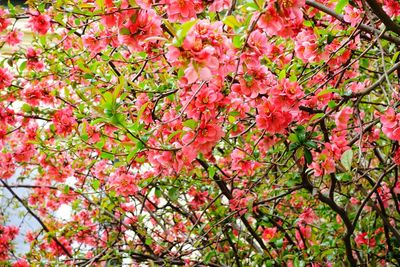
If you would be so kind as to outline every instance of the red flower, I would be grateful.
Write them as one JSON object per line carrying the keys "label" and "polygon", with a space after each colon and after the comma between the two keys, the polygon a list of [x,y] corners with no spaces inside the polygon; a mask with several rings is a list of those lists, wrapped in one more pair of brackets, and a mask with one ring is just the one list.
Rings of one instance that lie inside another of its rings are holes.
{"label": "red flower", "polygon": [[0,68],[0,89],[3,89],[10,86],[12,81],[14,77],[13,76],[8,70],[4,68]]}
{"label": "red flower", "polygon": [[64,108],[66,109],[61,109],[57,111],[56,112],[53,116],[53,122],[56,129],[56,133],[60,135],[65,136],[71,133],[73,129],[73,128],[76,124],[76,121],[73,115],[71,108]]}
{"label": "red flower", "polygon": [[370,238],[366,235],[369,235],[365,232],[358,234],[355,239],[357,246],[366,245],[372,248],[376,246],[376,242],[375,238]]}
{"label": "red flower", "polygon": [[50,16],[46,15],[39,14],[36,12],[33,14],[32,14],[29,20],[29,23],[31,23],[31,27],[33,31],[34,32],[42,35],[46,34],[49,29],[51,25],[51,20]]}
{"label": "red flower", "polygon": [[275,237],[275,236],[277,232],[277,227],[270,227],[272,228],[268,228],[264,229],[263,233],[262,234],[262,238],[266,241],[268,241]]}

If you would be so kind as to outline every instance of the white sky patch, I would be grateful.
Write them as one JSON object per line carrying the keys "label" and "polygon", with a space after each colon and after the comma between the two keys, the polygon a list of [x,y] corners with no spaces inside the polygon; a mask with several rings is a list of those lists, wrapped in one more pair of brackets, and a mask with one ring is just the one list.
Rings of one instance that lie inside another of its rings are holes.
{"label": "white sky patch", "polygon": [[54,216],[59,219],[66,220],[70,220],[71,218],[72,212],[72,208],[71,206],[66,204],[62,204],[55,212]]}

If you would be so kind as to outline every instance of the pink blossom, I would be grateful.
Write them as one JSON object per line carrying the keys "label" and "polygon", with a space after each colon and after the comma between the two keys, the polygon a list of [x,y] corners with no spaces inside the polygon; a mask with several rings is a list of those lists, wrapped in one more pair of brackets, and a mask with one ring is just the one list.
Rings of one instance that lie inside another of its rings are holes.
{"label": "pink blossom", "polygon": [[49,29],[51,25],[51,17],[45,14],[41,14],[37,12],[34,12],[31,16],[29,20],[29,23],[31,23],[31,25],[33,32],[43,35],[46,34]]}
{"label": "pink blossom", "polygon": [[29,69],[33,69],[37,71],[40,71],[44,69],[44,63],[41,61],[39,61],[39,56],[41,52],[41,50],[37,49],[37,50],[31,47],[30,46],[27,50],[26,56],[27,60],[27,66]]}
{"label": "pink blossom", "polygon": [[380,119],[382,124],[382,129],[383,133],[387,135],[390,139],[398,141],[400,141],[400,114],[395,112],[393,108],[392,109],[391,107],[387,109],[385,113],[380,115]]}
{"label": "pink blossom", "polygon": [[63,109],[57,110],[53,116],[53,121],[56,131],[56,133],[62,136],[66,136],[72,132],[73,128],[76,124],[76,121],[73,115],[72,109],[70,108],[65,108]]}
{"label": "pink blossom", "polygon": [[7,19],[8,11],[6,10],[0,9],[0,32],[4,31],[11,23],[11,21],[8,17]]}
{"label": "pink blossom", "polygon": [[189,203],[190,207],[194,209],[194,210],[198,210],[206,201],[208,196],[208,192],[206,191],[200,192],[202,191],[197,191],[193,186],[189,189],[188,193],[192,198]]}
{"label": "pink blossom", "polygon": [[10,178],[15,172],[16,166],[13,160],[12,154],[10,153],[0,153],[0,177],[6,179]]}
{"label": "pink blossom", "polygon": [[12,74],[5,68],[0,68],[0,89],[3,89],[10,86],[13,79],[14,78]]}
{"label": "pink blossom", "polygon": [[309,62],[311,63],[320,61],[319,60],[318,46],[318,42],[317,38],[312,30],[313,29],[303,29],[296,37],[295,46],[295,50],[296,56],[304,61],[305,63]]}
{"label": "pink blossom", "polygon": [[212,12],[220,12],[224,10],[224,9],[228,9],[231,5],[231,1],[233,0],[214,0],[210,6],[209,5],[209,10]]}
{"label": "pink blossom", "polygon": [[348,107],[346,107],[342,109],[335,115],[335,122],[338,130],[343,130],[347,128],[347,124],[353,112],[352,108]]}
{"label": "pink blossom", "polygon": [[268,241],[275,237],[275,236],[277,232],[277,227],[272,227],[268,228],[265,228],[262,234],[262,236],[263,240]]}
{"label": "pink blossom", "polygon": [[175,22],[185,22],[196,16],[196,2],[198,1],[188,0],[164,0],[167,5],[167,14],[170,21]]}
{"label": "pink blossom", "polygon": [[343,17],[346,22],[350,23],[352,27],[355,27],[361,20],[361,18],[362,12],[358,9],[350,5],[346,5],[346,6],[344,9],[345,13]]}
{"label": "pink blossom", "polygon": [[261,129],[265,129],[269,133],[273,134],[278,133],[284,133],[287,127],[293,118],[290,112],[284,109],[279,109],[279,107],[272,105],[269,101],[265,99],[262,104],[258,105],[257,108],[259,115],[256,116],[256,123]]}
{"label": "pink blossom", "polygon": [[22,41],[23,35],[22,31],[14,30],[9,32],[8,32],[6,36],[4,36],[4,40],[8,45],[13,46],[17,45],[18,44]]}
{"label": "pink blossom", "polygon": [[375,238],[369,238],[367,233],[365,232],[358,234],[354,239],[357,245],[357,246],[366,245],[372,248],[376,246],[376,242]]}

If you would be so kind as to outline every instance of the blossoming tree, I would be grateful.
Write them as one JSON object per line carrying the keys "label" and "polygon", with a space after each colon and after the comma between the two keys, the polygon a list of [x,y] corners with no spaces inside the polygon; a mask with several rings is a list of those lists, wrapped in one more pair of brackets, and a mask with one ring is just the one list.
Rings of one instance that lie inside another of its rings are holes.
{"label": "blossoming tree", "polygon": [[[10,225],[6,207],[1,207],[0,266],[119,266],[123,264],[156,266],[395,266],[400,264],[400,183],[399,178],[400,142],[400,3],[396,0],[126,0],[29,0],[27,9],[10,4],[0,10],[1,48],[9,47],[10,52],[0,58],[0,183],[12,202],[18,204],[40,227],[24,236],[31,248],[26,254],[12,248],[20,225]],[[28,46],[21,44],[23,30],[18,26],[21,20],[34,34]],[[61,207],[69,207],[70,214],[56,216]],[[30,191],[26,199],[18,194],[19,187]]]}

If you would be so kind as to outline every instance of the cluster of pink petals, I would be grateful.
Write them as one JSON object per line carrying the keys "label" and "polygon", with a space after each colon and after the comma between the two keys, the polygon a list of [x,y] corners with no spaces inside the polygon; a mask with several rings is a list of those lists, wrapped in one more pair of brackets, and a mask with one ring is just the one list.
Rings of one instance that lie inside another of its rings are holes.
{"label": "cluster of pink petals", "polygon": [[56,133],[62,136],[65,136],[71,133],[77,122],[73,114],[73,112],[71,108],[65,108],[63,109],[57,110],[53,116],[53,121],[56,131]]}
{"label": "cluster of pink petals", "polygon": [[9,258],[12,247],[12,243],[11,243],[16,237],[19,231],[19,229],[15,226],[8,226],[0,225],[0,261],[5,261]]}
{"label": "cluster of pink petals", "polygon": [[372,248],[376,246],[376,241],[374,237],[368,237],[368,234],[365,232],[363,232],[359,234],[354,239],[357,245],[357,246],[366,245],[369,247],[373,247]]}
{"label": "cluster of pink petals", "polygon": [[151,42],[148,38],[153,38],[162,35],[161,26],[161,19],[152,8],[148,10],[134,10],[127,12],[126,17],[127,19],[125,23],[121,25],[120,30],[118,37],[120,44],[126,45],[133,51],[143,51],[143,45],[147,42]]}
{"label": "cluster of pink petals", "polygon": [[345,13],[343,17],[346,22],[350,23],[352,27],[354,27],[359,23],[361,22],[363,12],[357,8],[350,6],[352,5],[347,5],[344,9]]}
{"label": "cluster of pink petals", "polygon": [[300,86],[295,82],[291,82],[287,79],[279,80],[276,85],[272,86],[269,91],[269,99],[262,97],[260,104],[257,105],[258,114],[256,117],[257,126],[271,134],[281,133],[285,133],[288,126],[294,119],[296,119],[299,113],[298,108],[298,101],[304,94]]}
{"label": "cluster of pink petals", "polygon": [[237,211],[240,216],[248,212],[248,204],[254,199],[253,197],[248,195],[245,190],[238,189],[234,189],[232,193],[233,197],[229,202],[229,206],[231,211]]}
{"label": "cluster of pink petals", "polygon": [[318,62],[321,60],[321,56],[319,51],[318,40],[318,39],[312,29],[304,29],[296,36],[295,47],[295,53],[297,57],[303,60],[303,62],[307,63],[311,63]]}
{"label": "cluster of pink petals", "polygon": [[109,177],[108,184],[112,190],[116,192],[120,195],[125,197],[135,195],[139,190],[137,185],[136,185],[139,179],[136,175],[129,173],[122,169],[120,169],[114,173]]}
{"label": "cluster of pink petals", "polygon": [[8,69],[4,68],[0,68],[0,90],[10,86],[12,83],[13,78],[14,78],[12,74]]}
{"label": "cluster of pink petals", "polygon": [[0,32],[4,31],[11,23],[11,19],[10,19],[7,17],[9,13],[7,10],[0,9]]}
{"label": "cluster of pink petals", "polygon": [[205,81],[210,80],[216,75],[224,77],[230,72],[234,70],[232,47],[231,41],[223,33],[223,26],[222,22],[211,23],[206,20],[201,20],[196,23],[187,35],[182,45],[182,47],[170,46],[166,56],[171,65],[178,67],[186,66],[184,72],[185,74],[183,84],[194,84],[198,79]]}
{"label": "cluster of pink petals", "polygon": [[6,42],[8,45],[13,46],[17,45],[20,43],[21,43],[23,36],[23,32],[20,31],[16,29],[10,31],[2,38],[4,42]]}
{"label": "cluster of pink petals", "polygon": [[243,151],[238,149],[234,149],[232,152],[231,156],[232,160],[232,170],[237,171],[239,175],[246,175],[250,176],[254,174],[255,170],[261,166],[261,164],[257,162],[252,160],[246,159],[246,153]]}
{"label": "cluster of pink petals", "polygon": [[47,33],[51,26],[51,18],[49,15],[45,14],[40,14],[39,12],[35,11],[33,12],[32,12],[31,16],[28,22],[30,23],[32,30],[32,31],[41,35],[43,35]]}
{"label": "cluster of pink petals", "polygon": [[269,2],[265,12],[261,16],[258,22],[259,27],[265,30],[268,35],[273,36],[277,35],[284,37],[292,37],[296,35],[303,25],[303,14],[301,9],[305,4],[305,0],[285,0],[283,1],[273,0]]}
{"label": "cluster of pink petals", "polygon": [[380,120],[382,124],[382,130],[384,134],[388,137],[393,140],[400,141],[400,114],[396,113],[394,109],[390,107],[384,113],[380,115]]}
{"label": "cluster of pink petals", "polygon": [[206,191],[202,191],[204,192],[199,191],[194,187],[193,186],[189,189],[188,193],[192,198],[189,202],[189,204],[192,209],[197,210],[207,201],[208,197],[208,192]]}

